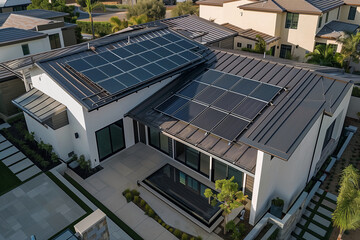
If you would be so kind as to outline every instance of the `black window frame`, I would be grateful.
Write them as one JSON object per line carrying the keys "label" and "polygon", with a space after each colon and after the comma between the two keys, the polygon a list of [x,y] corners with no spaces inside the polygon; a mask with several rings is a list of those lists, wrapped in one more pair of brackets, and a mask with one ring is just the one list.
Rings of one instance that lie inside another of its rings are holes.
{"label": "black window frame", "polygon": [[299,17],[299,13],[293,13],[287,12],[285,23],[285,28],[288,29],[297,29],[298,27]]}
{"label": "black window frame", "polygon": [[[123,122],[123,118],[119,120],[114,122],[110,124],[109,125],[95,131],[95,135],[97,148],[98,156],[100,162],[121,151],[125,149],[126,147],[125,135],[125,131]],[[100,154],[98,141],[98,137],[97,133],[105,129],[107,128],[109,132],[111,152],[107,155],[101,158],[100,159]],[[123,132],[122,136],[124,145],[123,147],[115,151],[113,151],[112,137],[111,136],[110,126],[116,124],[117,126],[117,123],[120,123],[122,127]]]}
{"label": "black window frame", "polygon": [[54,49],[61,48],[60,34],[58,33],[53,34],[49,35],[49,40],[51,49]]}
{"label": "black window frame", "polygon": [[357,7],[352,6],[351,5],[349,9],[348,20],[355,20],[356,17]]}
{"label": "black window frame", "polygon": [[238,48],[242,48],[242,43],[241,42],[237,42],[237,46]]}
{"label": "black window frame", "polygon": [[[169,147],[169,141],[171,141],[171,138],[167,136],[162,133],[161,132],[159,129],[153,128],[148,126],[148,141],[149,145],[160,151],[169,156],[170,156],[171,151],[172,152]],[[153,130],[157,131],[158,135],[159,143],[159,147],[158,147],[152,143],[151,138],[151,134],[150,132],[152,128]],[[167,152],[162,149],[161,148],[161,135],[162,135],[166,136],[168,140],[167,145],[168,143],[168,152]]]}
{"label": "black window frame", "polygon": [[252,44],[247,44],[247,49],[252,49]]}
{"label": "black window frame", "polygon": [[[208,178],[210,173],[210,156],[199,151],[193,148],[175,140],[174,144],[175,148],[174,146],[175,155],[174,153],[175,160],[176,160],[180,163],[186,166],[204,176]],[[187,156],[186,152],[187,148],[197,151],[198,157],[197,155],[198,163],[198,167],[196,168],[192,167],[192,166],[187,164]],[[204,155],[208,157],[209,159],[209,163],[208,174],[205,173],[201,171],[201,156]],[[184,147],[184,151],[185,157],[184,161],[178,158],[177,148],[177,144],[182,144]]]}
{"label": "black window frame", "polygon": [[318,28],[321,28],[322,24],[323,16],[321,16],[319,17]]}
{"label": "black window frame", "polygon": [[337,21],[339,19],[340,13],[340,6],[338,9],[337,16]]}
{"label": "black window frame", "polygon": [[[286,52],[287,53],[288,51],[286,50],[289,50],[291,56],[292,47],[291,45],[281,44],[280,48],[280,52],[279,57],[281,58],[288,59],[287,56]],[[282,51],[283,53],[283,49],[285,49],[284,52],[285,50],[285,54],[283,57]]]}
{"label": "black window frame", "polygon": [[22,51],[24,56],[30,55],[30,53],[29,44],[22,44],[21,47],[22,47]]}
{"label": "black window frame", "polygon": [[329,22],[328,21],[329,16],[329,12],[327,12],[325,18],[325,23]]}
{"label": "black window frame", "polygon": [[334,120],[331,125],[327,128],[324,139],[322,150],[325,149],[328,144],[332,138],[332,137],[334,130],[336,120]]}

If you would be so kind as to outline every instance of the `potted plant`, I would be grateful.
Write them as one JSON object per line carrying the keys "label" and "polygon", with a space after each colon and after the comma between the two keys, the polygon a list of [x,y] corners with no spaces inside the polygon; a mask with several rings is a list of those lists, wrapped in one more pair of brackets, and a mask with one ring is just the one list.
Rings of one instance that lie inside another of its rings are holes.
{"label": "potted plant", "polygon": [[284,203],[284,201],[278,197],[274,199],[273,199],[271,203],[270,213],[275,216],[279,218],[283,217],[282,216],[282,214]]}

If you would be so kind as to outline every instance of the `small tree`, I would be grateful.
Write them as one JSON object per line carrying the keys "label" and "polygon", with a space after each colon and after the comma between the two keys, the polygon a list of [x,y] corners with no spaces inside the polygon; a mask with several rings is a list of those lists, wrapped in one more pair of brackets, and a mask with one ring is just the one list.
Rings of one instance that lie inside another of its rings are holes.
{"label": "small tree", "polygon": [[188,1],[182,2],[178,2],[176,6],[171,12],[172,17],[175,17],[184,15],[188,14],[193,15],[199,15],[199,9],[198,7],[194,5],[192,1],[186,0]]}
{"label": "small tree", "polygon": [[127,18],[129,19],[134,16],[139,16],[145,14],[149,20],[153,21],[154,20],[164,19],[166,12],[166,8],[162,1],[158,0],[143,0],[141,1],[140,1],[136,4],[128,9]]}
{"label": "small tree", "polygon": [[117,17],[116,18],[115,16],[110,18],[110,22],[112,26],[112,32],[114,33],[123,29],[127,27],[128,27],[128,23],[125,19],[121,20]]}
{"label": "small tree", "polygon": [[128,21],[128,23],[130,26],[133,25],[138,25],[149,22],[149,20],[147,16],[148,15],[143,14],[142,15],[136,16],[131,17]]}
{"label": "small tree", "polygon": [[[227,225],[228,221],[228,215],[235,209],[242,206],[247,197],[242,191],[238,191],[238,184],[235,182],[233,182],[234,176],[229,179],[217,180],[215,183],[215,189],[221,191],[217,194],[213,193],[212,189],[207,188],[204,193],[205,197],[209,198],[209,202],[213,198],[211,203],[214,207],[219,201],[220,205],[219,206],[223,211],[224,218],[225,222],[225,226]],[[224,228],[224,234],[226,234],[226,226]]]}
{"label": "small tree", "polygon": [[325,66],[337,67],[341,67],[341,58],[342,60],[341,54],[337,53],[334,53],[334,48],[330,45],[326,45],[320,44],[315,47],[314,51],[307,54],[306,53],[307,62],[310,63]]}
{"label": "small tree", "polygon": [[360,179],[360,174],[359,170],[355,168],[351,165],[350,165],[343,170],[340,182],[340,190],[339,195],[337,199],[337,206],[333,214],[333,218],[332,218],[334,226],[341,228],[338,236],[338,240],[342,240],[342,236],[345,230],[355,230],[360,227]]}
{"label": "small tree", "polygon": [[93,39],[95,38],[94,27],[92,13],[94,10],[99,9],[105,10],[105,6],[100,2],[92,2],[92,0],[85,0],[86,7],[84,7],[84,10],[89,14],[89,18],[91,23],[92,31],[92,35]]}
{"label": "small tree", "polygon": [[256,35],[257,43],[256,41],[254,49],[256,52],[263,53],[266,51],[266,43],[264,39],[259,35]]}
{"label": "small tree", "polygon": [[360,54],[359,48],[360,40],[360,32],[356,33],[358,34],[347,33],[343,36],[338,39],[338,42],[342,44],[342,47],[341,52],[343,64],[346,71],[347,72],[349,72],[351,63],[352,62],[358,63],[359,62]]}

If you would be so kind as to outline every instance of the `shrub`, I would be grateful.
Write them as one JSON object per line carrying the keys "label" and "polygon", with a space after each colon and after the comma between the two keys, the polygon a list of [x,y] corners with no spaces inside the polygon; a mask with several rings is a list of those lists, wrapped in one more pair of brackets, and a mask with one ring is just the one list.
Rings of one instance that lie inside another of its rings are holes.
{"label": "shrub", "polygon": [[280,207],[284,205],[284,201],[278,197],[272,200],[272,204],[275,206],[280,206]]}
{"label": "shrub", "polygon": [[166,224],[165,227],[168,231],[170,227],[170,226]]}
{"label": "shrub", "polygon": [[155,212],[150,208],[147,213],[148,216],[152,218],[155,217]]}
{"label": "shrub", "polygon": [[162,222],[164,223],[161,224],[165,229],[166,223]]}
{"label": "shrub", "polygon": [[185,233],[184,232],[181,236],[181,240],[188,240],[188,235]]}
{"label": "shrub", "polygon": [[[111,34],[112,32],[112,25],[108,22],[94,22],[94,30],[96,35],[104,35]],[[91,23],[89,22],[80,21],[76,21],[77,26],[81,28],[81,32],[91,34],[92,32],[91,27]]]}
{"label": "shrub", "polygon": [[47,168],[45,167],[49,166],[50,163],[48,161],[42,160],[40,163],[40,164],[43,168]]}
{"label": "shrub", "polygon": [[169,228],[169,231],[172,233],[173,232],[173,228]]}
{"label": "shrub", "polygon": [[125,194],[130,193],[131,193],[130,189],[125,189],[122,194],[125,196]]}
{"label": "shrub", "polygon": [[151,208],[147,203],[145,206],[145,212],[148,212]]}
{"label": "shrub", "polygon": [[134,203],[138,204],[140,201],[140,200],[139,196],[134,196],[134,200],[133,198]]}
{"label": "shrub", "polygon": [[173,232],[176,237],[180,238],[182,234],[180,230],[176,229],[175,228],[174,232]]}
{"label": "shrub", "polygon": [[137,190],[133,189],[131,192],[133,196],[139,196],[140,194]]}
{"label": "shrub", "polygon": [[51,155],[51,160],[53,163],[57,163],[59,159],[56,153],[52,152]]}
{"label": "shrub", "polygon": [[160,224],[163,222],[162,219],[158,219],[157,222]]}
{"label": "shrub", "polygon": [[141,207],[144,207],[146,204],[145,200],[141,199],[140,204]]}
{"label": "shrub", "polygon": [[131,201],[132,201],[133,197],[131,193],[129,192],[125,194],[125,197],[128,203]]}
{"label": "shrub", "polygon": [[139,16],[145,14],[149,20],[152,19],[152,20],[156,20],[163,19],[165,16],[166,12],[166,8],[163,3],[163,1],[155,0],[143,0],[145,1],[140,1],[136,4],[128,9],[127,18],[129,19],[134,16]]}
{"label": "shrub", "polygon": [[197,236],[196,239],[197,240],[202,240],[202,237],[201,236]]}

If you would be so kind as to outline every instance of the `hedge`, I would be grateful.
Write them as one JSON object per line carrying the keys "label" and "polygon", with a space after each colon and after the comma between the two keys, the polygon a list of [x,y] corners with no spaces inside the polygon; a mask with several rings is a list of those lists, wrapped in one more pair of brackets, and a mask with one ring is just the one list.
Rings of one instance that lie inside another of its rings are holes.
{"label": "hedge", "polygon": [[355,86],[353,87],[352,96],[357,97],[359,97],[360,99],[360,87]]}
{"label": "hedge", "polygon": [[[110,22],[94,22],[94,30],[96,35],[103,36],[107,35],[112,33],[112,26]],[[76,24],[81,28],[81,32],[83,33],[92,34],[91,22],[80,21],[76,21]]]}

